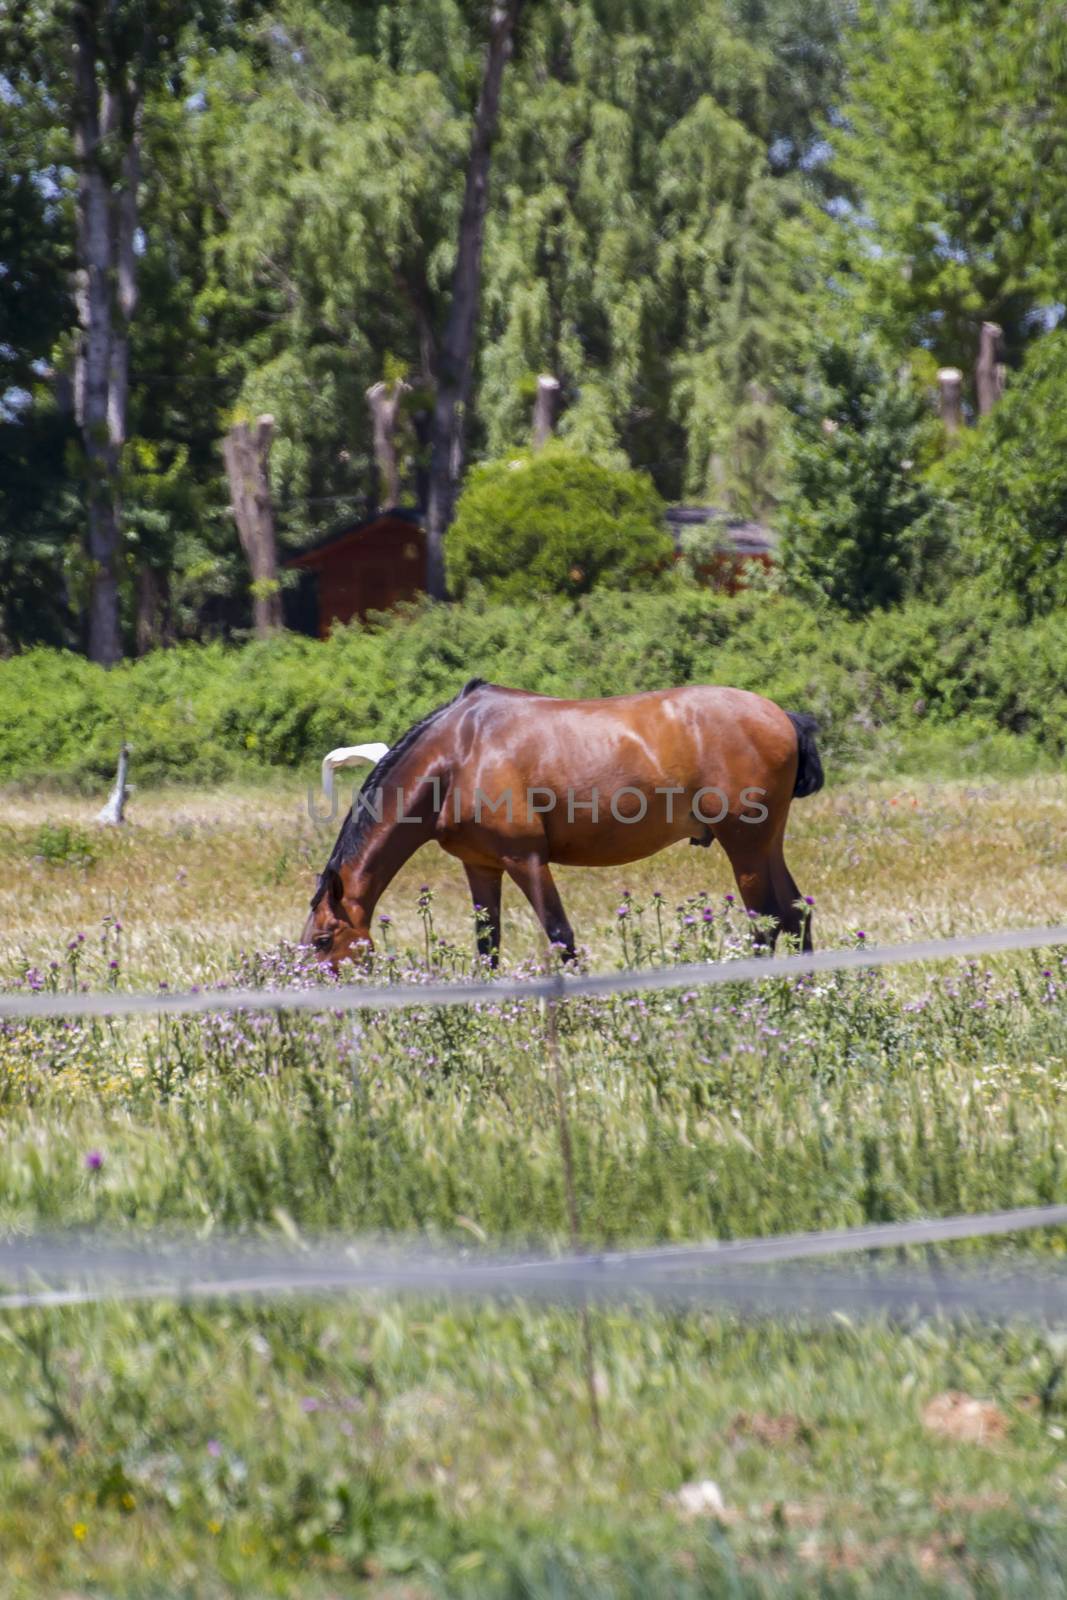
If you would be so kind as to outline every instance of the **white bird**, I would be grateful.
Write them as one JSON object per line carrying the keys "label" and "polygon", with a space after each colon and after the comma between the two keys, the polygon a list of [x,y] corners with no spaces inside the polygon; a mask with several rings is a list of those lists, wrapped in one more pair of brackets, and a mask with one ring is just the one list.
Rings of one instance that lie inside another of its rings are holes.
{"label": "white bird", "polygon": [[334,773],[337,768],[358,765],[362,760],[377,764],[388,752],[391,747],[382,743],[368,743],[350,747],[341,747],[330,752],[324,759],[322,765],[322,786],[326,796],[332,799],[334,789]]}

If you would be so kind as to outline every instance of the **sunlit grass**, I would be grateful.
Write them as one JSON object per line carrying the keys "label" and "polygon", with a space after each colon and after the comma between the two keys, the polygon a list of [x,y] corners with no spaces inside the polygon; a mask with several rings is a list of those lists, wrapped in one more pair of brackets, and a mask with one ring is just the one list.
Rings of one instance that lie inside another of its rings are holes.
{"label": "sunlit grass", "polygon": [[[126,982],[149,982],[166,973],[172,985],[223,978],[241,952],[298,937],[317,875],[330,851],[337,825],[312,822],[303,789],[271,787],[204,794],[169,789],[132,797],[127,827],[114,832],[93,827],[94,805],[54,795],[8,798],[0,807],[0,974],[57,957],[68,938],[97,927],[107,914],[123,921]],[[881,783],[833,789],[793,805],[787,855],[801,889],[815,898],[818,942],[837,943],[862,927],[873,940],[889,941],[1062,920],[1067,914],[1067,779],[1042,777],[968,784]],[[628,868],[593,871],[560,868],[557,876],[572,923],[594,966],[619,960],[612,915],[625,886],[644,899],[658,888],[671,905],[702,889],[718,895],[735,887],[721,850],[696,850],[682,844]],[[466,881],[458,864],[431,844],[410,860],[382,901],[400,945],[420,943],[416,890],[424,882],[434,889],[437,923],[453,942],[470,941],[472,922]],[[39,859],[38,832],[46,825],[71,824],[90,838],[98,858],[91,867]],[[515,960],[541,952],[541,935],[518,891],[505,886],[504,959]]]}
{"label": "sunlit grass", "polygon": [[[1067,1557],[1067,1400],[1059,1329],[953,1326],[933,1320],[750,1323],[698,1313],[598,1311],[593,1316],[595,1431],[577,1316],[532,1308],[380,1302],[88,1308],[0,1315],[0,1531],[5,1595],[337,1595],[666,1596],[1060,1594]],[[758,1233],[1067,1199],[1067,976],[1060,951],[892,974],[565,1005],[559,1023],[581,1234],[595,1244]],[[570,1234],[563,1162],[540,1008],[514,1004],[443,1013],[0,1027],[0,1224],[11,1230],[74,1225],[315,1232],[335,1228],[568,1246]],[[54,797],[10,802],[0,838],[0,975],[47,986],[301,980],[278,942],[293,937],[335,829],[314,826],[296,789],[135,794],[124,831],[96,830],[91,807]],[[881,785],[831,790],[794,808],[790,862],[816,906],[819,943],[898,939],[1067,919],[1067,780],[1047,778],[1007,784]],[[682,846],[625,871],[559,873],[566,905],[595,969],[741,947],[741,922],[722,897],[733,888],[722,854]],[[418,855],[385,898],[384,970],[423,978],[427,915],[433,960],[447,973],[470,964],[471,919],[460,869],[433,848]],[[953,1390],[995,1407],[996,1433],[982,1444],[936,1434],[922,1420],[930,1400]],[[508,964],[542,960],[541,936],[515,893],[504,904]],[[688,1520],[671,1497],[704,1478],[720,1486],[723,1515]],[[1063,1236],[1047,1232],[997,1244],[1001,1255],[1062,1256]],[[712,920],[687,927],[675,908],[706,892]]]}

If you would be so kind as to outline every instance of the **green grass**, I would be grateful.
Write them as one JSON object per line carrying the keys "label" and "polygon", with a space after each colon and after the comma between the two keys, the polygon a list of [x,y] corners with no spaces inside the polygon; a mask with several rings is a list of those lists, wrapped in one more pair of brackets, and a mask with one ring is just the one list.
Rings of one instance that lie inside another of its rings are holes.
{"label": "green grass", "polygon": [[[0,1531],[5,1597],[212,1595],[597,1597],[616,1596],[1061,1595],[1067,1566],[1067,1343],[1059,1329],[940,1322],[762,1321],[630,1307],[590,1314],[599,1433],[591,1412],[581,1322],[573,1311],[377,1299],[373,1303],[161,1304],[7,1313],[0,1317]],[[1013,959],[676,995],[569,1004],[561,1012],[561,1048],[582,1236],[594,1244],[744,1235],[1067,1199],[1067,967],[1049,952]],[[0,1026],[0,1220],[8,1231],[71,1225],[232,1229],[256,1236],[364,1229],[450,1241],[569,1243],[564,1173],[540,1009],[512,1004],[442,1013]],[[96,834],[74,801],[14,804],[0,845],[4,975],[50,985],[276,979],[292,959],[266,953],[299,922],[300,903],[329,843],[300,812],[295,794],[135,797],[128,832]],[[1062,919],[1067,909],[1062,843],[1067,784],[1050,777],[1021,784],[889,785],[832,791],[797,809],[793,851],[825,944]],[[741,947],[717,853],[681,848],[624,873],[568,874],[563,893],[596,968]],[[435,969],[469,969],[470,921],[453,863],[423,852],[391,894],[383,971]],[[930,1400],[954,1390],[989,1403],[996,1425],[983,1443],[941,1435],[923,1421]],[[1002,1260],[1060,1260],[1067,1238],[1048,1232],[997,1242]],[[717,1482],[724,1515],[689,1519],[672,1498],[685,1482]],[[527,915],[510,904],[504,931],[513,964],[541,958]],[[433,888],[428,929],[416,906],[419,882]],[[931,1259],[974,1259],[982,1247],[951,1247]]]}

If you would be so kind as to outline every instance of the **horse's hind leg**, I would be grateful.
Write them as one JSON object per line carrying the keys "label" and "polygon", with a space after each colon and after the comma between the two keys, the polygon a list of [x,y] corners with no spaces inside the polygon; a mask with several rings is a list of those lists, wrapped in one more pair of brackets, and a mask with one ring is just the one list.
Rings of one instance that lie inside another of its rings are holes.
{"label": "horse's hind leg", "polygon": [[530,902],[551,944],[562,946],[566,960],[573,960],[575,956],[574,936],[548,865],[540,857],[532,856],[505,858],[505,870]]}
{"label": "horse's hind leg", "polygon": [[465,869],[477,920],[476,925],[477,944],[479,955],[488,959],[493,968],[498,965],[501,930],[502,869],[478,867],[465,864]]}
{"label": "horse's hind leg", "polygon": [[779,918],[782,930],[801,941],[801,948],[805,951],[813,951],[813,944],[811,927],[812,917],[811,910],[804,904],[798,887],[789,870],[780,843],[772,865],[776,896],[780,907]]}
{"label": "horse's hind leg", "polygon": [[753,933],[756,947],[773,951],[782,921],[782,909],[776,891],[774,876],[769,857],[745,854],[726,848],[741,897],[747,910],[759,916],[774,919],[774,925],[769,931],[757,930]]}

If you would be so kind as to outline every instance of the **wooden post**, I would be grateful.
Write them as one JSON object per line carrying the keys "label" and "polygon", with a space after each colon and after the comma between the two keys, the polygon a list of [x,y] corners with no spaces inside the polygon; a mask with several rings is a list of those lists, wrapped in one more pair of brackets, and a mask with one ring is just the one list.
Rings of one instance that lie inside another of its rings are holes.
{"label": "wooden post", "polygon": [[366,397],[372,413],[374,454],[379,476],[378,491],[379,510],[399,505],[399,470],[396,437],[396,427],[400,404],[404,395],[410,391],[410,386],[398,378],[390,385],[381,380],[367,389]]}
{"label": "wooden post", "polygon": [[959,368],[946,367],[938,369],[938,378],[940,397],[940,415],[947,432],[952,435],[958,433],[962,425],[962,373]]}
{"label": "wooden post", "polygon": [[559,379],[549,374],[540,374],[537,379],[537,385],[533,416],[532,441],[534,450],[540,450],[553,435],[554,429],[556,408],[560,386]]}
{"label": "wooden post", "polygon": [[117,826],[123,824],[127,790],[127,781],[130,747],[124,742],[120,750],[115,781],[107,803],[98,814],[96,820],[100,825]]}
{"label": "wooden post", "polygon": [[1003,330],[997,323],[986,321],[981,324],[979,351],[975,371],[977,407],[980,415],[986,415],[992,410],[1003,391],[1005,368],[999,359]]}
{"label": "wooden post", "polygon": [[269,414],[258,417],[254,426],[244,422],[235,424],[222,442],[232,501],[232,508],[240,540],[251,569],[255,632],[258,637],[265,637],[282,626],[282,611],[278,572],[275,530],[269,479],[269,458],[275,420]]}

